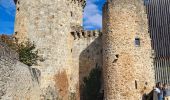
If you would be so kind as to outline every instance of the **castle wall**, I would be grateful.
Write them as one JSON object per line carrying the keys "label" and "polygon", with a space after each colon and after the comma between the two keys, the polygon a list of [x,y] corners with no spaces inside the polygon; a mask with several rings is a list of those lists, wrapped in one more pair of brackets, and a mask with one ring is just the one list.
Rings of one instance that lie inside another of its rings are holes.
{"label": "castle wall", "polygon": [[[81,32],[73,32],[72,34],[74,38],[73,46],[72,50],[73,66],[72,71],[73,69],[73,77],[76,77],[74,82],[78,82],[80,84],[78,84],[80,88],[79,87],[80,93],[81,96],[83,80],[84,78],[89,76],[90,71],[96,67],[96,64],[98,67],[102,67],[102,44],[101,31],[83,31]],[[80,77],[77,77],[78,76]]]}
{"label": "castle wall", "polygon": [[[15,37],[20,41],[18,42],[24,41],[27,39],[34,42],[36,46],[39,51],[39,55],[43,58],[44,58],[44,61],[38,63],[38,66],[33,66],[41,70],[41,78],[40,80],[41,88],[43,92],[44,99],[52,99],[61,98],[64,100],[68,100],[69,93],[75,90],[73,86],[76,86],[73,83],[70,75],[72,74],[71,70],[72,62],[72,57],[71,50],[73,43],[73,39],[70,33],[72,31],[72,27],[77,25],[81,25],[83,12],[84,0],[30,0],[19,0],[17,4],[16,24],[15,31]],[[46,95],[50,91],[54,94],[52,95],[47,97]],[[63,77],[61,80],[61,76]]]}
{"label": "castle wall", "polygon": [[29,67],[18,61],[18,54],[15,52],[11,50],[4,44],[0,42],[0,99],[3,100],[40,100],[40,93],[41,93],[37,79],[37,78],[39,75],[35,73],[36,70]]}
{"label": "castle wall", "polygon": [[104,89],[105,99],[108,100],[141,100],[143,95],[146,94],[152,90],[154,85],[154,75],[153,62],[151,54],[152,54],[151,46],[150,42],[151,40],[149,36],[147,24],[147,19],[146,14],[145,14],[142,0],[108,0],[103,9],[104,14],[103,17],[103,55]]}
{"label": "castle wall", "polygon": [[154,76],[152,56],[149,34],[147,28],[147,19],[144,10],[142,0],[108,0],[103,9],[103,33],[102,38],[99,34],[102,32],[85,31],[77,29],[82,23],[82,15],[84,4],[84,0],[38,0],[34,1],[28,0],[17,1],[17,7],[15,35],[19,42],[25,41],[28,39],[34,43],[39,51],[39,54],[45,61],[39,61],[37,66],[32,66],[39,69],[41,73],[40,82],[41,93],[42,100],[48,100],[46,99],[54,100],[58,99],[69,100],[70,95],[76,94],[76,98],[79,100],[79,95],[83,78],[87,76],[91,70],[93,68],[97,65],[103,67],[104,77],[104,84],[105,100],[140,100],[143,94],[148,93],[154,85]]}

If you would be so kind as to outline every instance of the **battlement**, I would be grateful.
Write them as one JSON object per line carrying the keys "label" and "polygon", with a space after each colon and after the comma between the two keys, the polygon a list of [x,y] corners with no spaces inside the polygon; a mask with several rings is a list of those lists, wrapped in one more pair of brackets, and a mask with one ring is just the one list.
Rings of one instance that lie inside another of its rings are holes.
{"label": "battlement", "polygon": [[[138,1],[132,0],[108,0],[105,2],[109,2],[107,3],[114,5],[112,6],[121,5],[130,5],[128,4],[133,5],[134,5],[142,3],[144,3],[144,1],[147,2],[144,0],[136,0]],[[156,0],[152,0],[154,1]],[[149,2],[150,2],[150,1],[149,0]]]}
{"label": "battlement", "polygon": [[78,30],[80,31],[75,31],[71,32],[71,33],[74,38],[74,40],[83,38],[96,37],[101,36],[102,35],[102,31],[100,30]]}
{"label": "battlement", "polygon": [[[84,8],[86,4],[86,0],[70,0],[70,2],[76,4],[80,5]],[[17,4],[17,1],[19,0],[14,0],[14,3]]]}
{"label": "battlement", "polygon": [[84,8],[86,4],[86,0],[70,0],[72,4],[73,3],[80,5]]}

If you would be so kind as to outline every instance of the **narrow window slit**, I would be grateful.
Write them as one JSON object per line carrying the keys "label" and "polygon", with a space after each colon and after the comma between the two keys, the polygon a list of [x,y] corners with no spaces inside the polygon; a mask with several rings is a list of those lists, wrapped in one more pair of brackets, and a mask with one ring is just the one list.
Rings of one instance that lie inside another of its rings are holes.
{"label": "narrow window slit", "polygon": [[135,38],[135,46],[140,46],[140,38]]}

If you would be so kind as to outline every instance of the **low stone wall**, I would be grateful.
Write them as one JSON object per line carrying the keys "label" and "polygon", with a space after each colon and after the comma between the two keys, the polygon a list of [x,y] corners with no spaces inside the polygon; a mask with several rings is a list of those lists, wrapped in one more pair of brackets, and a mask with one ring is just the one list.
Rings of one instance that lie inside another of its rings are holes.
{"label": "low stone wall", "polygon": [[40,100],[40,92],[41,94],[38,84],[37,77],[38,77],[36,73],[34,72],[39,72],[27,66],[18,61],[18,57],[17,53],[16,53],[8,48],[6,45],[0,42],[0,99],[3,100]]}

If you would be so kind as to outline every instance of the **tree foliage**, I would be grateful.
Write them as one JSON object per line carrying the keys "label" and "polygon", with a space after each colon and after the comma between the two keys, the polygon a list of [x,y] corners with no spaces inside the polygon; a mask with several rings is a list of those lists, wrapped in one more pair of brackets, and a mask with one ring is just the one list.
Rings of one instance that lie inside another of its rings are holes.
{"label": "tree foliage", "polygon": [[1,35],[0,38],[1,42],[4,42],[9,47],[14,50],[19,54],[19,61],[20,61],[25,64],[29,66],[36,65],[37,63],[38,58],[39,60],[38,51],[39,50],[35,50],[36,47],[34,43],[32,43],[29,41],[21,43],[19,43],[12,38],[11,36],[5,35]]}
{"label": "tree foliage", "polygon": [[36,65],[37,63],[38,58],[39,58],[38,54],[38,50],[35,50],[35,45],[32,43],[28,41],[27,42],[18,44],[18,46],[16,47],[18,47],[17,51],[19,55],[19,60],[23,63],[29,66]]}
{"label": "tree foliage", "polygon": [[93,69],[91,71],[88,77],[85,77],[83,81],[84,81],[83,94],[84,94],[83,99],[86,100],[103,100],[101,99],[102,95],[100,92],[101,88],[101,68],[100,68],[96,65],[97,66]]}

